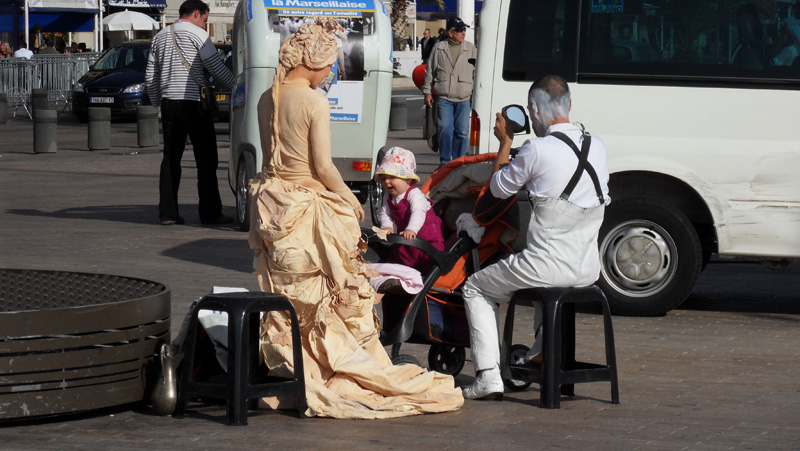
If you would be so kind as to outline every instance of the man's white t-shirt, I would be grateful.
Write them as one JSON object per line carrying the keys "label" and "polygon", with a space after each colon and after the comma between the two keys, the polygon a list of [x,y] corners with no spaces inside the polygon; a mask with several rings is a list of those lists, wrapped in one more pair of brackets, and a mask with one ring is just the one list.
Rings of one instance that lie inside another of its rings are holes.
{"label": "man's white t-shirt", "polygon": [[33,55],[32,51],[26,48],[21,48],[14,52],[13,56],[16,57],[20,57],[24,58],[31,59]]}

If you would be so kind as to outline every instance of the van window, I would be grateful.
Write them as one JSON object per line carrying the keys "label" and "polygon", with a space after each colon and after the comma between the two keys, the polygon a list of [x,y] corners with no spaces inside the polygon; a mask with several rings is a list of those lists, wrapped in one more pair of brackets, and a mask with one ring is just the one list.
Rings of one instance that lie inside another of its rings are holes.
{"label": "van window", "polygon": [[504,54],[503,79],[509,81],[534,81],[547,74],[557,73],[563,75],[569,81],[575,81],[575,45],[578,2],[571,0],[546,0],[542,1],[510,0]]}
{"label": "van window", "polygon": [[781,79],[796,80],[799,74],[800,26],[791,16],[796,13],[796,6],[786,2],[733,0],[656,1],[628,0],[624,2],[603,2],[595,0],[585,4],[581,20],[582,32],[579,72],[583,74],[609,74],[616,78],[629,76],[659,80],[667,84],[705,85],[711,83],[730,84]]}

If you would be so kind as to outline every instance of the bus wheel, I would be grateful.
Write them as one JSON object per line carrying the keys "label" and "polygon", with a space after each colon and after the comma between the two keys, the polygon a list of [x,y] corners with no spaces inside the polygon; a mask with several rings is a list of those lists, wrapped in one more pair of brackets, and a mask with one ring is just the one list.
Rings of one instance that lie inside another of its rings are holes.
{"label": "bus wheel", "polygon": [[656,199],[639,197],[634,197],[612,202],[606,209],[604,222],[600,230],[599,247],[601,262],[601,276],[597,283],[607,296],[612,312],[616,314],[636,316],[660,316],[681,304],[690,294],[701,272],[702,258],[702,247],[693,225],[683,213],[671,205]]}
{"label": "bus wheel", "polygon": [[236,198],[237,220],[238,226],[240,230],[245,232],[249,231],[250,223],[250,207],[252,200],[249,191],[249,182],[254,177],[255,169],[255,164],[253,156],[248,152],[244,152],[240,158],[237,169],[236,186]]}

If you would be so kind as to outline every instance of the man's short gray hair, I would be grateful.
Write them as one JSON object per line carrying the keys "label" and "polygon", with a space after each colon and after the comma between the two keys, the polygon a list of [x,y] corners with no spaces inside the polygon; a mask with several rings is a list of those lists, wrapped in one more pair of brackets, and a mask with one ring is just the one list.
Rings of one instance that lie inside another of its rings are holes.
{"label": "man's short gray hair", "polygon": [[536,103],[541,121],[545,124],[550,124],[554,118],[559,117],[568,118],[570,107],[570,91],[567,83],[562,77],[555,75],[547,75],[534,82],[531,87],[528,94],[528,100]]}

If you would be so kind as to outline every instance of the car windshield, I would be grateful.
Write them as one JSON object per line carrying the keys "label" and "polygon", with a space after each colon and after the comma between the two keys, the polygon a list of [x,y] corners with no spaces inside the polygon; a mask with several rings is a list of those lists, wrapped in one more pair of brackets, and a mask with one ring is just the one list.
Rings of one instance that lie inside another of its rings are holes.
{"label": "car windshield", "polygon": [[150,48],[145,45],[140,46],[123,46],[112,49],[100,58],[94,66],[94,70],[121,70],[144,71],[146,67],[147,58]]}

